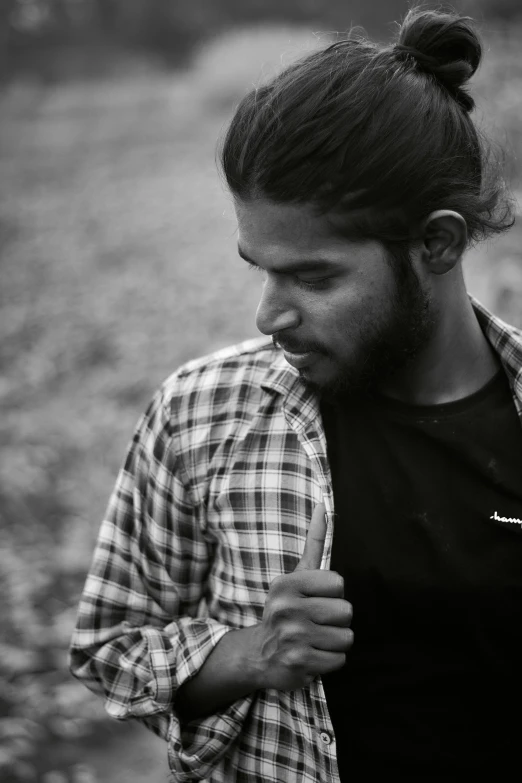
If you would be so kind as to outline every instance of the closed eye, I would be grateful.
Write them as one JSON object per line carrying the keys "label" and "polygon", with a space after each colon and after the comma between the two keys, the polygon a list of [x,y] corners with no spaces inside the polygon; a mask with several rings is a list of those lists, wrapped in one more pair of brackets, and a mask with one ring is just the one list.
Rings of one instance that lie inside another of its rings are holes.
{"label": "closed eye", "polygon": [[[306,290],[317,290],[326,287],[331,278],[327,277],[316,278],[305,280],[295,275],[290,275],[295,280],[298,287],[304,288]],[[247,262],[248,268],[249,270],[264,274],[266,270],[256,264],[251,262]]]}
{"label": "closed eye", "polygon": [[329,283],[331,278],[325,277],[321,278],[317,278],[309,280],[304,280],[300,278],[295,277],[296,282],[298,286],[308,290],[318,290],[326,288]]}

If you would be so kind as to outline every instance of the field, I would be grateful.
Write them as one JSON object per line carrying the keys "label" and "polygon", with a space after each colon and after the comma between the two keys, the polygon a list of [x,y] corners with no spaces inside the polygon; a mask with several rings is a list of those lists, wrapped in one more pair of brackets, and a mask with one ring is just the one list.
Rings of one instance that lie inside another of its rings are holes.
{"label": "field", "polygon": [[[120,58],[106,78],[45,84],[19,80],[0,93],[0,322],[0,607],[3,620],[0,641],[0,779],[8,781],[131,783],[146,778],[154,783],[165,780],[164,746],[140,727],[109,725],[99,701],[69,677],[64,664],[78,599],[108,496],[135,422],[158,384],[184,360],[257,334],[254,319],[259,284],[236,258],[234,212],[214,167],[215,143],[240,94],[259,79],[315,40],[300,29],[260,28],[240,31],[206,45],[183,72],[160,71],[151,61]],[[522,64],[518,52],[521,30],[512,29],[509,34],[489,36],[485,63],[475,82],[483,125],[508,148],[513,190],[522,190],[522,105]],[[468,289],[507,320],[522,326],[522,256],[519,225],[508,234],[469,253],[466,263]]]}

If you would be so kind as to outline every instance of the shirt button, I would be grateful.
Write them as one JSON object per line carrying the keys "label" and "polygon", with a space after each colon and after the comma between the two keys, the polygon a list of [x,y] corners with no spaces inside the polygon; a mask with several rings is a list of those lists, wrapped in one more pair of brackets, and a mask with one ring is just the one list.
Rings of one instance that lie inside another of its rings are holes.
{"label": "shirt button", "polygon": [[329,733],[325,731],[321,731],[320,733],[320,737],[322,741],[325,745],[330,745],[332,741],[332,739]]}

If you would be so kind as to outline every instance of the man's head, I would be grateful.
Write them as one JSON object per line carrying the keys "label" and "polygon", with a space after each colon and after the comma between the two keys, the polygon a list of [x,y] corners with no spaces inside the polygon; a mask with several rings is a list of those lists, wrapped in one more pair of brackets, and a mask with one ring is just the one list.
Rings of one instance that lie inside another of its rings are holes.
{"label": "man's head", "polygon": [[[486,160],[485,146],[470,117],[474,102],[463,87],[480,63],[481,45],[468,19],[449,14],[414,10],[406,16],[396,44],[384,47],[356,38],[338,42],[291,65],[270,83],[249,93],[239,106],[225,137],[220,161],[237,209],[240,249],[267,273],[257,320],[258,327],[288,349],[314,349],[309,364],[301,367],[303,378],[323,389],[371,385],[374,379],[408,363],[429,340],[443,296],[451,293],[448,281],[440,282],[441,273],[450,271],[449,282],[461,279],[454,271],[466,244],[512,225],[508,201],[502,201],[503,189],[496,168]],[[282,273],[292,261],[314,260],[325,255],[336,258],[334,280],[306,287],[316,272]],[[451,253],[442,259],[440,247],[441,223],[443,235],[449,227]]]}
{"label": "man's head", "polygon": [[258,199],[236,202],[239,230],[238,253],[263,275],[263,287],[256,320],[259,330],[283,348],[288,361],[299,369],[302,380],[311,388],[331,397],[378,386],[409,365],[424,349],[437,325],[440,303],[452,277],[460,275],[458,263],[466,241],[465,223],[460,216],[447,210],[433,213],[424,228],[423,240],[411,248],[401,244],[389,249],[377,240],[351,240],[336,231],[331,217],[316,214],[311,206],[285,205]]}

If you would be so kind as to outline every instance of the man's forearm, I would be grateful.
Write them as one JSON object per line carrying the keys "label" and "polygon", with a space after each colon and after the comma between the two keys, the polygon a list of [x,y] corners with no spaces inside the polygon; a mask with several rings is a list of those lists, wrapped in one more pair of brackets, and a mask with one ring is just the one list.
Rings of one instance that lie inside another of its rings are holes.
{"label": "man's forearm", "polygon": [[180,719],[186,722],[212,714],[226,707],[235,701],[259,689],[262,685],[261,672],[256,653],[258,646],[258,625],[246,628],[230,631],[223,636],[210,654],[197,674],[181,686],[176,694],[175,707]]}

